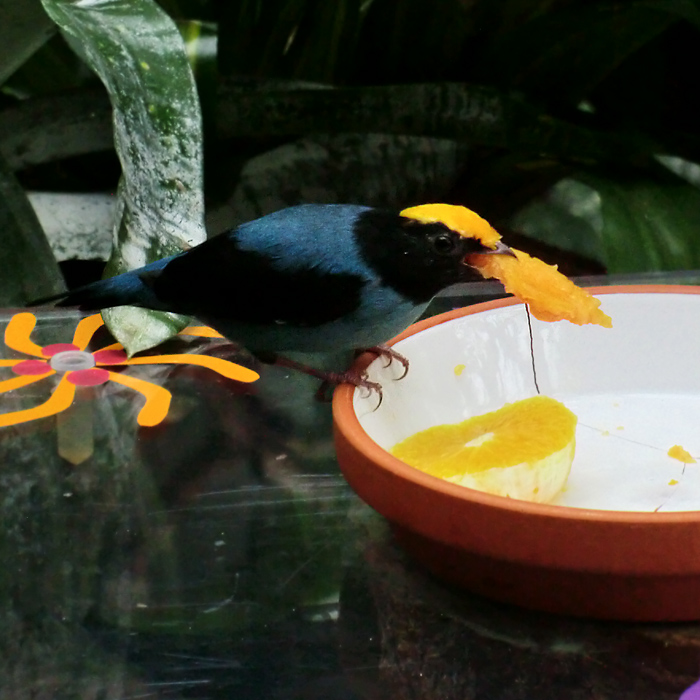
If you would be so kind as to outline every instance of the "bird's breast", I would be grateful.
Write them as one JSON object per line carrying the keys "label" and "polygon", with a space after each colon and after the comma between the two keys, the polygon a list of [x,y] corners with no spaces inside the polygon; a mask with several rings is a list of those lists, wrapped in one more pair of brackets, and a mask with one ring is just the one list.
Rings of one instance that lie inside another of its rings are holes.
{"label": "bird's breast", "polygon": [[417,305],[402,298],[391,289],[371,287],[363,291],[358,307],[353,311],[331,321],[318,325],[309,325],[287,322],[280,318],[271,323],[259,324],[233,322],[229,319],[213,318],[202,319],[232,341],[239,342],[252,351],[285,352],[332,352],[370,347],[384,342],[401,332],[418,318],[426,308],[428,304]]}

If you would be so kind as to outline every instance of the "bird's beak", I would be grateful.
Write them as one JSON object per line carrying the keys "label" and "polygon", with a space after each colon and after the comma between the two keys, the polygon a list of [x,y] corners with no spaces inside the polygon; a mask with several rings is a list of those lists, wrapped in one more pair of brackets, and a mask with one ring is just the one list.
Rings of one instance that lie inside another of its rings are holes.
{"label": "bird's beak", "polygon": [[481,253],[486,255],[493,254],[503,254],[512,256],[516,257],[514,252],[512,251],[510,247],[500,241],[498,241],[493,249],[488,249]]}

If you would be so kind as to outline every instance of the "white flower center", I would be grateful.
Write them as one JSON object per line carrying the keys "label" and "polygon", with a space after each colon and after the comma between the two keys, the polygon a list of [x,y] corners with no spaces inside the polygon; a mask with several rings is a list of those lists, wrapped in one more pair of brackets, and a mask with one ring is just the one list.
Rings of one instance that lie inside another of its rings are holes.
{"label": "white flower center", "polygon": [[68,350],[57,353],[51,357],[49,363],[52,369],[59,372],[64,372],[84,370],[89,369],[95,366],[96,362],[92,354],[88,352],[76,350]]}

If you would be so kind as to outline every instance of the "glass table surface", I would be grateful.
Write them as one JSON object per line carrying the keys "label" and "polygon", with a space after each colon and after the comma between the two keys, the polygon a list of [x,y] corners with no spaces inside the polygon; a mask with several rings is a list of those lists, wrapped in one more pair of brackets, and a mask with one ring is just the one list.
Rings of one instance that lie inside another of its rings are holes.
{"label": "glass table surface", "polygon": [[[0,697],[4,699],[102,699],[379,700],[675,700],[700,677],[700,623],[631,624],[558,617],[493,602],[436,581],[410,561],[394,543],[384,520],[356,497],[342,477],[334,455],[330,404],[314,400],[318,381],[274,367],[257,367],[246,353],[222,340],[188,334],[148,354],[151,360],[131,365],[96,321],[83,323],[76,312],[14,309],[0,315],[0,461],[0,625]],[[490,298],[499,288],[484,284],[452,290],[432,303],[430,314]],[[700,283],[698,271],[586,280],[591,283]],[[256,366],[261,380],[249,384],[226,376],[237,366]],[[57,369],[55,356],[77,364]]]}

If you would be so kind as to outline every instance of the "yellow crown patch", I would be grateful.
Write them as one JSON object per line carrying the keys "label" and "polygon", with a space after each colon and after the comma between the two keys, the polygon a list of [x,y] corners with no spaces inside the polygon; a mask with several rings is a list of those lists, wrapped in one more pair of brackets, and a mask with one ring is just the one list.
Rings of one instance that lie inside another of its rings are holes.
{"label": "yellow crown patch", "polygon": [[401,216],[414,219],[423,223],[441,223],[462,236],[479,240],[485,246],[493,248],[501,238],[500,234],[484,219],[474,212],[464,206],[436,203],[434,204],[425,204],[407,208],[400,212]]}

